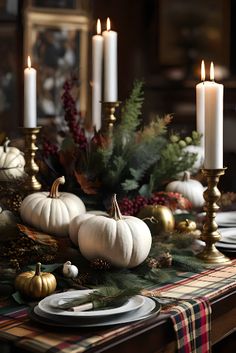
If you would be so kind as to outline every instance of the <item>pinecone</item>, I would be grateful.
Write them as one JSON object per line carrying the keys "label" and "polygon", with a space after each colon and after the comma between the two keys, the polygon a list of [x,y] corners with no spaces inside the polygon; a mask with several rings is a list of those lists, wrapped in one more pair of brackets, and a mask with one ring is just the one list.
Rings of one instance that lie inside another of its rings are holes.
{"label": "pinecone", "polygon": [[89,278],[89,273],[87,272],[83,273],[80,273],[78,276],[78,277],[72,279],[72,277],[70,280],[73,286],[75,287],[75,286],[79,287],[83,286],[88,282]]}
{"label": "pinecone", "polygon": [[155,269],[160,267],[159,261],[155,258],[153,257],[149,257],[146,259],[146,263],[149,268],[155,268]]}
{"label": "pinecone", "polygon": [[13,194],[11,194],[9,198],[8,197],[6,204],[8,205],[6,205],[9,210],[14,212],[18,212],[19,209],[23,200],[23,196],[21,194],[17,193]]}
{"label": "pinecone", "polygon": [[164,253],[160,256],[158,260],[159,260],[159,264],[161,268],[164,267],[171,267],[172,265],[172,256],[169,252],[165,252],[167,253]]}
{"label": "pinecone", "polygon": [[90,264],[91,268],[98,270],[109,270],[111,268],[111,264],[107,260],[99,258],[96,258],[92,260]]}

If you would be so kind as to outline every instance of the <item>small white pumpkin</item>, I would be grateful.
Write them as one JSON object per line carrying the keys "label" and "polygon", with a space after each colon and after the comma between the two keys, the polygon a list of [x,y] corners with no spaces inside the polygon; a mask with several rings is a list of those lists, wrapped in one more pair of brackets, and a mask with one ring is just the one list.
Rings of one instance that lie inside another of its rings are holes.
{"label": "small white pumpkin", "polygon": [[150,251],[152,239],[150,231],[147,225],[140,218],[129,216],[122,216],[116,200],[115,194],[112,201],[111,215],[109,216],[86,214],[75,217],[70,224],[69,229],[69,234],[71,239],[74,244],[78,245],[83,256],[89,260],[96,258],[102,258],[108,261],[112,264],[119,267],[128,268],[136,267],[146,259]]}
{"label": "small white pumpkin", "polygon": [[64,236],[68,235],[69,222],[76,216],[86,212],[85,206],[81,199],[74,194],[65,192],[59,193],[58,190],[59,185],[65,183],[65,178],[62,176],[54,181],[50,193],[46,192],[38,192],[28,195],[23,201],[20,208],[20,214],[23,221],[36,228],[45,232],[58,236]]}
{"label": "small white pumpkin", "polygon": [[78,268],[74,265],[71,264],[71,261],[66,261],[68,262],[64,263],[62,273],[63,271],[63,275],[68,278],[76,278],[78,275]]}
{"label": "small white pumpkin", "polygon": [[203,194],[204,190],[204,188],[202,184],[198,181],[190,178],[190,173],[186,171],[183,176],[182,180],[178,180],[170,182],[166,187],[166,191],[177,192],[181,194],[189,200],[192,204],[194,208],[199,208],[203,206],[204,202]]}
{"label": "small white pumpkin", "polygon": [[18,148],[14,147],[9,147],[10,140],[6,139],[3,145],[4,146],[0,146],[0,180],[3,181],[7,181],[21,178],[24,176],[24,172],[25,160],[23,154]]}

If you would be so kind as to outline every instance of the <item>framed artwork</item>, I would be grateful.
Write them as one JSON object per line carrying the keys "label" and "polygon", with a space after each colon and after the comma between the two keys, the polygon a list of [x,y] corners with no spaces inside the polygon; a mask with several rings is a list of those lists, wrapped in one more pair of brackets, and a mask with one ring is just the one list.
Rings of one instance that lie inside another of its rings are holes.
{"label": "framed artwork", "polygon": [[67,78],[72,74],[77,74],[79,85],[78,104],[77,108],[81,113],[85,113],[87,109],[88,64],[88,51],[89,17],[83,13],[81,14],[65,11],[40,11],[29,9],[25,13],[24,52],[24,62],[26,66],[28,54],[31,56],[32,65],[37,71],[37,108],[38,122],[43,125],[48,124],[52,118],[60,122],[63,115],[61,100],[61,96],[63,92],[63,85]]}
{"label": "framed artwork", "polygon": [[154,57],[159,67],[184,67],[190,72],[194,72],[195,66],[199,64],[203,58],[208,63],[213,60],[216,65],[229,66],[230,56],[230,45],[229,41],[230,35],[230,24],[228,20],[230,17],[230,0],[200,0],[196,1],[176,0],[159,0],[156,5],[155,12],[156,13],[155,20],[154,33],[153,33],[155,53]]}
{"label": "framed artwork", "polygon": [[19,66],[17,48],[17,25],[14,23],[1,23],[0,28],[0,52],[1,58],[5,58],[0,63],[0,131],[4,131],[8,134],[10,130],[16,130],[19,125],[19,111],[18,86],[19,82],[18,77],[19,72],[18,71]]}
{"label": "framed artwork", "polygon": [[17,18],[18,12],[18,0],[0,0],[0,21],[13,21]]}

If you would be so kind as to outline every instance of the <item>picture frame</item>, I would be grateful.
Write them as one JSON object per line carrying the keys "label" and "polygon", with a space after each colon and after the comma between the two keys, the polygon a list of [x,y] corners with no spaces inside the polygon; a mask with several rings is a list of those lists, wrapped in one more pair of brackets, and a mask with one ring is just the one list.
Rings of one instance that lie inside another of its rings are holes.
{"label": "picture frame", "polygon": [[81,114],[85,115],[87,110],[88,91],[88,43],[90,20],[89,16],[84,12],[74,12],[67,9],[47,9],[44,11],[41,9],[30,8],[25,10],[24,47],[24,66],[27,66],[27,56],[31,57],[32,66],[37,70],[37,107],[38,123],[41,125],[48,125],[53,121],[61,124],[63,113],[61,98],[64,83],[73,73],[77,76],[79,84],[79,88],[77,100],[77,109]]}

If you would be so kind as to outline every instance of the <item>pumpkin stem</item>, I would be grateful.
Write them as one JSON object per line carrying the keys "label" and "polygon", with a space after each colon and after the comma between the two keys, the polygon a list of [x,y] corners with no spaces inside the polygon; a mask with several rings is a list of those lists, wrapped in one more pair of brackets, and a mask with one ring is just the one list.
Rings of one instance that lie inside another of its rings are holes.
{"label": "pumpkin stem", "polygon": [[7,148],[10,142],[11,141],[7,138],[9,137],[6,137],[4,142],[3,145],[3,150],[5,154],[7,152]]}
{"label": "pumpkin stem", "polygon": [[116,220],[120,220],[124,218],[123,217],[119,208],[116,197],[116,194],[114,194],[112,200],[112,204],[110,213],[110,217]]}
{"label": "pumpkin stem", "polygon": [[184,181],[184,182],[189,180],[190,178],[190,172],[189,171],[185,171],[183,176],[182,181]]}
{"label": "pumpkin stem", "polygon": [[189,226],[190,224],[190,223],[189,219],[185,219],[186,226]]}
{"label": "pumpkin stem", "polygon": [[49,195],[47,196],[50,198],[59,198],[60,196],[59,191],[58,193],[58,188],[60,184],[64,184],[65,182],[65,178],[66,177],[62,176],[58,178],[53,182]]}
{"label": "pumpkin stem", "polygon": [[41,272],[41,264],[39,261],[36,265],[35,277],[36,276],[40,276]]}

